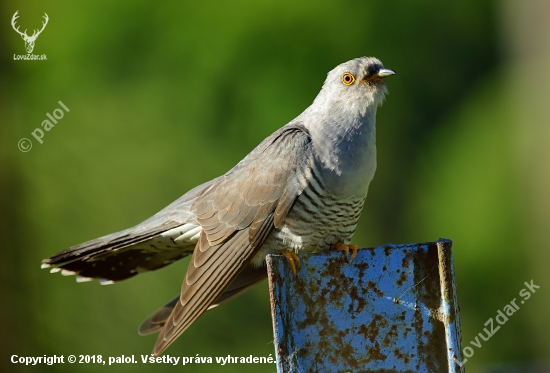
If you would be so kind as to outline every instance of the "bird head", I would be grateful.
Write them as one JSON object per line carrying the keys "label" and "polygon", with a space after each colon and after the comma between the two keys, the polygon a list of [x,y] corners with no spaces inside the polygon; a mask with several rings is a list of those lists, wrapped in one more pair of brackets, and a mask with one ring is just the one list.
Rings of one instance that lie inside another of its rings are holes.
{"label": "bird head", "polygon": [[339,65],[329,72],[320,94],[322,101],[329,101],[352,106],[360,110],[372,105],[377,106],[383,102],[387,92],[385,78],[396,73],[392,70],[384,68],[383,64],[377,59],[373,57],[361,57],[346,62]]}

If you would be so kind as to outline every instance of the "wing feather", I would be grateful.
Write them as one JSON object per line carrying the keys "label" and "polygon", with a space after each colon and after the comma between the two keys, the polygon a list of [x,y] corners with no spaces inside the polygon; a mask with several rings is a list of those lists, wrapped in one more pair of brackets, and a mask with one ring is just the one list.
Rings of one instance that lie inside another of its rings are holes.
{"label": "wing feather", "polygon": [[[219,299],[248,264],[274,227],[280,225],[288,213],[298,195],[302,192],[304,185],[301,181],[310,170],[313,159],[311,152],[311,142],[308,131],[301,125],[288,125],[279,130],[265,140],[236,166],[196,199],[191,208],[197,217],[197,221],[203,228],[183,283],[179,301],[175,303],[172,311],[160,333],[153,352],[156,356],[161,353],[197,318]],[[230,293],[231,297],[241,293],[246,287],[238,287]],[[160,315],[165,316],[166,309]]]}
{"label": "wing feather", "polygon": [[[266,267],[258,267],[258,268],[248,265],[244,270],[240,272],[238,276],[231,284],[208,308],[208,310],[215,308],[231,300],[245,292],[249,289],[265,279],[267,276]],[[179,293],[176,297],[153,313],[140,325],[139,332],[140,335],[148,335],[154,333],[159,332],[165,324],[176,304],[179,303],[180,296]]]}

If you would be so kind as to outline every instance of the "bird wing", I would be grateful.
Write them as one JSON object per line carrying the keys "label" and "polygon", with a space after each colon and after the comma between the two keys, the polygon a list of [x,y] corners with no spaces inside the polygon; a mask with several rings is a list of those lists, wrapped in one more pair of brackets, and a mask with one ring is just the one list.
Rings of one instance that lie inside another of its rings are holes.
{"label": "bird wing", "polygon": [[307,175],[310,171],[313,159],[311,149],[311,139],[306,129],[299,124],[285,126],[271,135],[230,171],[219,179],[213,186],[198,197],[191,207],[203,229],[189,265],[182,287],[180,297],[159,335],[153,354],[158,355],[165,349],[223,293],[250,261],[273,228],[280,226],[297,197],[307,185]]}
{"label": "bird wing", "polygon": [[[237,277],[213,303],[207,308],[210,310],[223,304],[233,299],[242,294],[255,285],[267,278],[267,272],[265,266],[257,267],[249,264],[246,268],[239,273]],[[175,306],[180,301],[180,294],[179,294],[149,316],[140,326],[138,332],[141,335],[149,335],[160,331],[165,324]]]}
{"label": "bird wing", "polygon": [[73,246],[42,261],[42,268],[54,267],[51,272],[60,272],[65,275],[78,275],[77,281],[86,281],[94,279],[99,279],[103,285],[130,278],[140,273],[160,268],[191,254],[198,240],[198,234],[200,230],[195,214],[190,211],[190,207],[198,196],[219,180],[214,179],[191,190],[162,210],[148,219],[134,227]]}

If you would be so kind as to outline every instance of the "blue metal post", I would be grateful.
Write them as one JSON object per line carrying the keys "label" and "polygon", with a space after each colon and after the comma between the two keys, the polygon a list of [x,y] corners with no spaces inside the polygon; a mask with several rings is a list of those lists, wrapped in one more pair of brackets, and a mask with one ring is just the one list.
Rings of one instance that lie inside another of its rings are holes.
{"label": "blue metal post", "polygon": [[442,239],[436,242],[404,245],[390,245],[360,250],[353,263],[349,263],[343,252],[331,252],[299,255],[301,265],[295,279],[284,255],[269,255],[267,261],[278,373],[324,372],[465,372],[457,361],[463,361],[461,354],[459,313],[454,280],[451,240]]}

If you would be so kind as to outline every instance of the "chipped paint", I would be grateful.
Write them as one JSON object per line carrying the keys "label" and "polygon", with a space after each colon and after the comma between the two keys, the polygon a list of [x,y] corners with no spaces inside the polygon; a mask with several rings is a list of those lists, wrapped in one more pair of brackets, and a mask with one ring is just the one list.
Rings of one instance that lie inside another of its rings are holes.
{"label": "chipped paint", "polygon": [[401,245],[386,245],[376,248],[360,249],[355,260],[350,265],[342,253],[300,254],[301,264],[295,280],[284,256],[270,255],[267,259],[278,373],[322,372],[464,372],[451,356],[460,357],[460,327],[453,270],[451,241],[443,239],[432,243]]}

